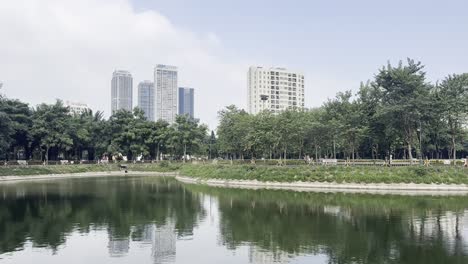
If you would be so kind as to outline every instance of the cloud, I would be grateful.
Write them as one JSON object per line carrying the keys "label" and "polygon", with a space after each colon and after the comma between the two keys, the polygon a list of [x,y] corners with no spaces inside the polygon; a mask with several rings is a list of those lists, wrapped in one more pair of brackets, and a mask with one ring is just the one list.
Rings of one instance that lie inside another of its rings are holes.
{"label": "cloud", "polygon": [[21,99],[34,105],[43,102],[52,102],[56,99],[71,100],[87,103],[94,109],[110,113],[110,79],[114,69],[130,70],[134,78],[134,105],[136,105],[136,88],[139,81],[153,78],[153,69],[156,64],[167,64],[179,66],[179,85],[196,88],[196,116],[214,128],[216,124],[217,111],[228,104],[234,104],[244,107],[246,94],[246,72],[248,63],[228,59],[222,46],[222,42],[214,32],[193,32],[177,27],[166,17],[154,10],[136,11],[128,0],[17,0],[0,2],[0,82],[4,83],[3,91],[8,97]]}

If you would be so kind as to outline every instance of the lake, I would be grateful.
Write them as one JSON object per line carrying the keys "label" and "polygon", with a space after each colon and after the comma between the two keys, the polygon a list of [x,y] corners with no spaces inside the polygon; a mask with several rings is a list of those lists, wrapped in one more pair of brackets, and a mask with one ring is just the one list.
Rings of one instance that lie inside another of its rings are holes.
{"label": "lake", "polygon": [[326,263],[446,263],[468,263],[468,196],[445,197],[297,192],[274,190],[252,190],[230,189],[180,184],[174,178],[155,177],[104,177],[98,178],[67,179],[0,184],[0,263],[70,264],[79,263],[95,264],[110,263]]}

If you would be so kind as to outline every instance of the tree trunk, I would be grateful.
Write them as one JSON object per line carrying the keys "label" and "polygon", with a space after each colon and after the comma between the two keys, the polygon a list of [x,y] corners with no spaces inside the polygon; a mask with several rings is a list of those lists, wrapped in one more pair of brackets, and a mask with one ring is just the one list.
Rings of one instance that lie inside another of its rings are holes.
{"label": "tree trunk", "polygon": [[211,142],[209,145],[209,160],[211,160]]}
{"label": "tree trunk", "polygon": [[456,147],[455,136],[452,136],[452,144],[453,158],[452,156],[454,164],[455,166],[456,158]]}
{"label": "tree trunk", "polygon": [[186,150],[187,152],[187,147],[185,143],[184,146],[184,160],[183,161],[185,164],[187,156],[186,153],[187,153]]}
{"label": "tree trunk", "polygon": [[409,142],[407,146],[408,150],[408,156],[410,160],[410,164],[412,165],[413,163],[412,148],[411,144]]}
{"label": "tree trunk", "polygon": [[284,165],[286,165],[287,152],[287,148],[285,146],[284,151]]}
{"label": "tree trunk", "polygon": [[303,142],[301,139],[300,143],[299,152],[298,159],[301,159],[302,155],[302,148]]}
{"label": "tree trunk", "polygon": [[316,163],[318,160],[318,151],[316,143],[315,145],[315,157]]}
{"label": "tree trunk", "polygon": [[45,158],[46,164],[48,164],[49,154],[49,148],[47,145],[46,149]]}
{"label": "tree trunk", "polygon": [[334,159],[336,159],[336,143],[334,138],[333,140],[333,151]]}
{"label": "tree trunk", "polygon": [[156,161],[159,161],[160,159],[160,153],[159,149],[160,149],[159,145],[159,141],[157,144],[156,151]]}

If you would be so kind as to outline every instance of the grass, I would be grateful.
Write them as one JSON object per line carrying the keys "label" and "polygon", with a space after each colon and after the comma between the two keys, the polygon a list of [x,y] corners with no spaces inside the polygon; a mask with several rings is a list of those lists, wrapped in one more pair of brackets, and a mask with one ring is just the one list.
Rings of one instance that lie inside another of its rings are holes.
{"label": "grass", "polygon": [[[261,181],[292,182],[296,181],[309,182],[368,183],[403,183],[468,184],[468,170],[460,167],[421,167],[417,166],[411,167],[354,167],[332,166],[305,166],[289,167],[246,165],[201,165],[161,162],[157,164],[128,164],[129,171],[165,172],[173,172],[178,171],[181,175],[206,179],[256,180]],[[61,165],[18,167],[0,167],[0,176],[19,176],[74,173],[115,171],[119,170],[117,163],[108,165]]]}
{"label": "grass", "polygon": [[109,171],[118,170],[118,167],[113,165],[51,165],[49,166],[37,166],[19,167],[15,166],[7,167],[0,167],[0,176],[27,176],[36,175],[59,174],[75,173],[94,172],[105,172]]}
{"label": "grass", "polygon": [[[118,164],[98,165],[95,164],[91,165],[57,165],[41,166],[43,165],[22,167],[16,166],[10,166],[6,167],[0,166],[0,176],[29,176],[36,175],[59,174],[77,173],[94,172],[99,172],[118,171],[119,169]],[[129,171],[137,171],[160,172],[172,172],[178,170],[180,167],[180,165],[163,162],[159,164],[128,164]]]}
{"label": "grass", "polygon": [[237,165],[239,166],[219,165],[189,165],[181,167],[180,172],[182,175],[207,179],[257,180],[262,181],[291,182],[297,181],[308,182],[313,182],[364,183],[409,183],[464,184],[468,184],[468,169],[449,167],[421,167],[417,166],[413,167],[354,167],[330,166],[316,166],[278,167]]}

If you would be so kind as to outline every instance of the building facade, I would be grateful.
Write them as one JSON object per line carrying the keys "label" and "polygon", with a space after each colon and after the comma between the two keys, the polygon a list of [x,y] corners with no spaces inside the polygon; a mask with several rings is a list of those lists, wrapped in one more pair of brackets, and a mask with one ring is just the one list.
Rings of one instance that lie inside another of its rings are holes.
{"label": "building facade", "polygon": [[111,112],[117,111],[123,109],[129,111],[133,111],[133,79],[131,74],[127,71],[116,70],[113,73],[111,84]]}
{"label": "building facade", "polygon": [[178,114],[181,115],[189,115],[193,120],[194,116],[194,89],[192,88],[179,87],[179,93]]}
{"label": "building facade", "polygon": [[147,120],[151,121],[155,121],[155,109],[154,105],[155,99],[155,94],[154,83],[150,81],[143,81],[138,84],[138,106],[144,113]]}
{"label": "building facade", "polygon": [[262,111],[267,110],[277,113],[287,109],[304,109],[304,74],[295,71],[291,71],[285,68],[270,68],[255,66],[249,67],[248,76],[248,94],[248,111],[252,114],[256,114]]}
{"label": "building facade", "polygon": [[156,65],[154,72],[154,83],[156,92],[155,101],[155,116],[156,120],[162,120],[166,121],[171,124],[175,122],[175,119],[178,112],[178,72],[177,67],[173,66],[165,65]]}
{"label": "building facade", "polygon": [[66,101],[65,100],[64,106],[69,107],[69,113],[71,114],[75,114],[80,115],[87,111],[89,111],[92,109],[86,104],[78,102]]}

